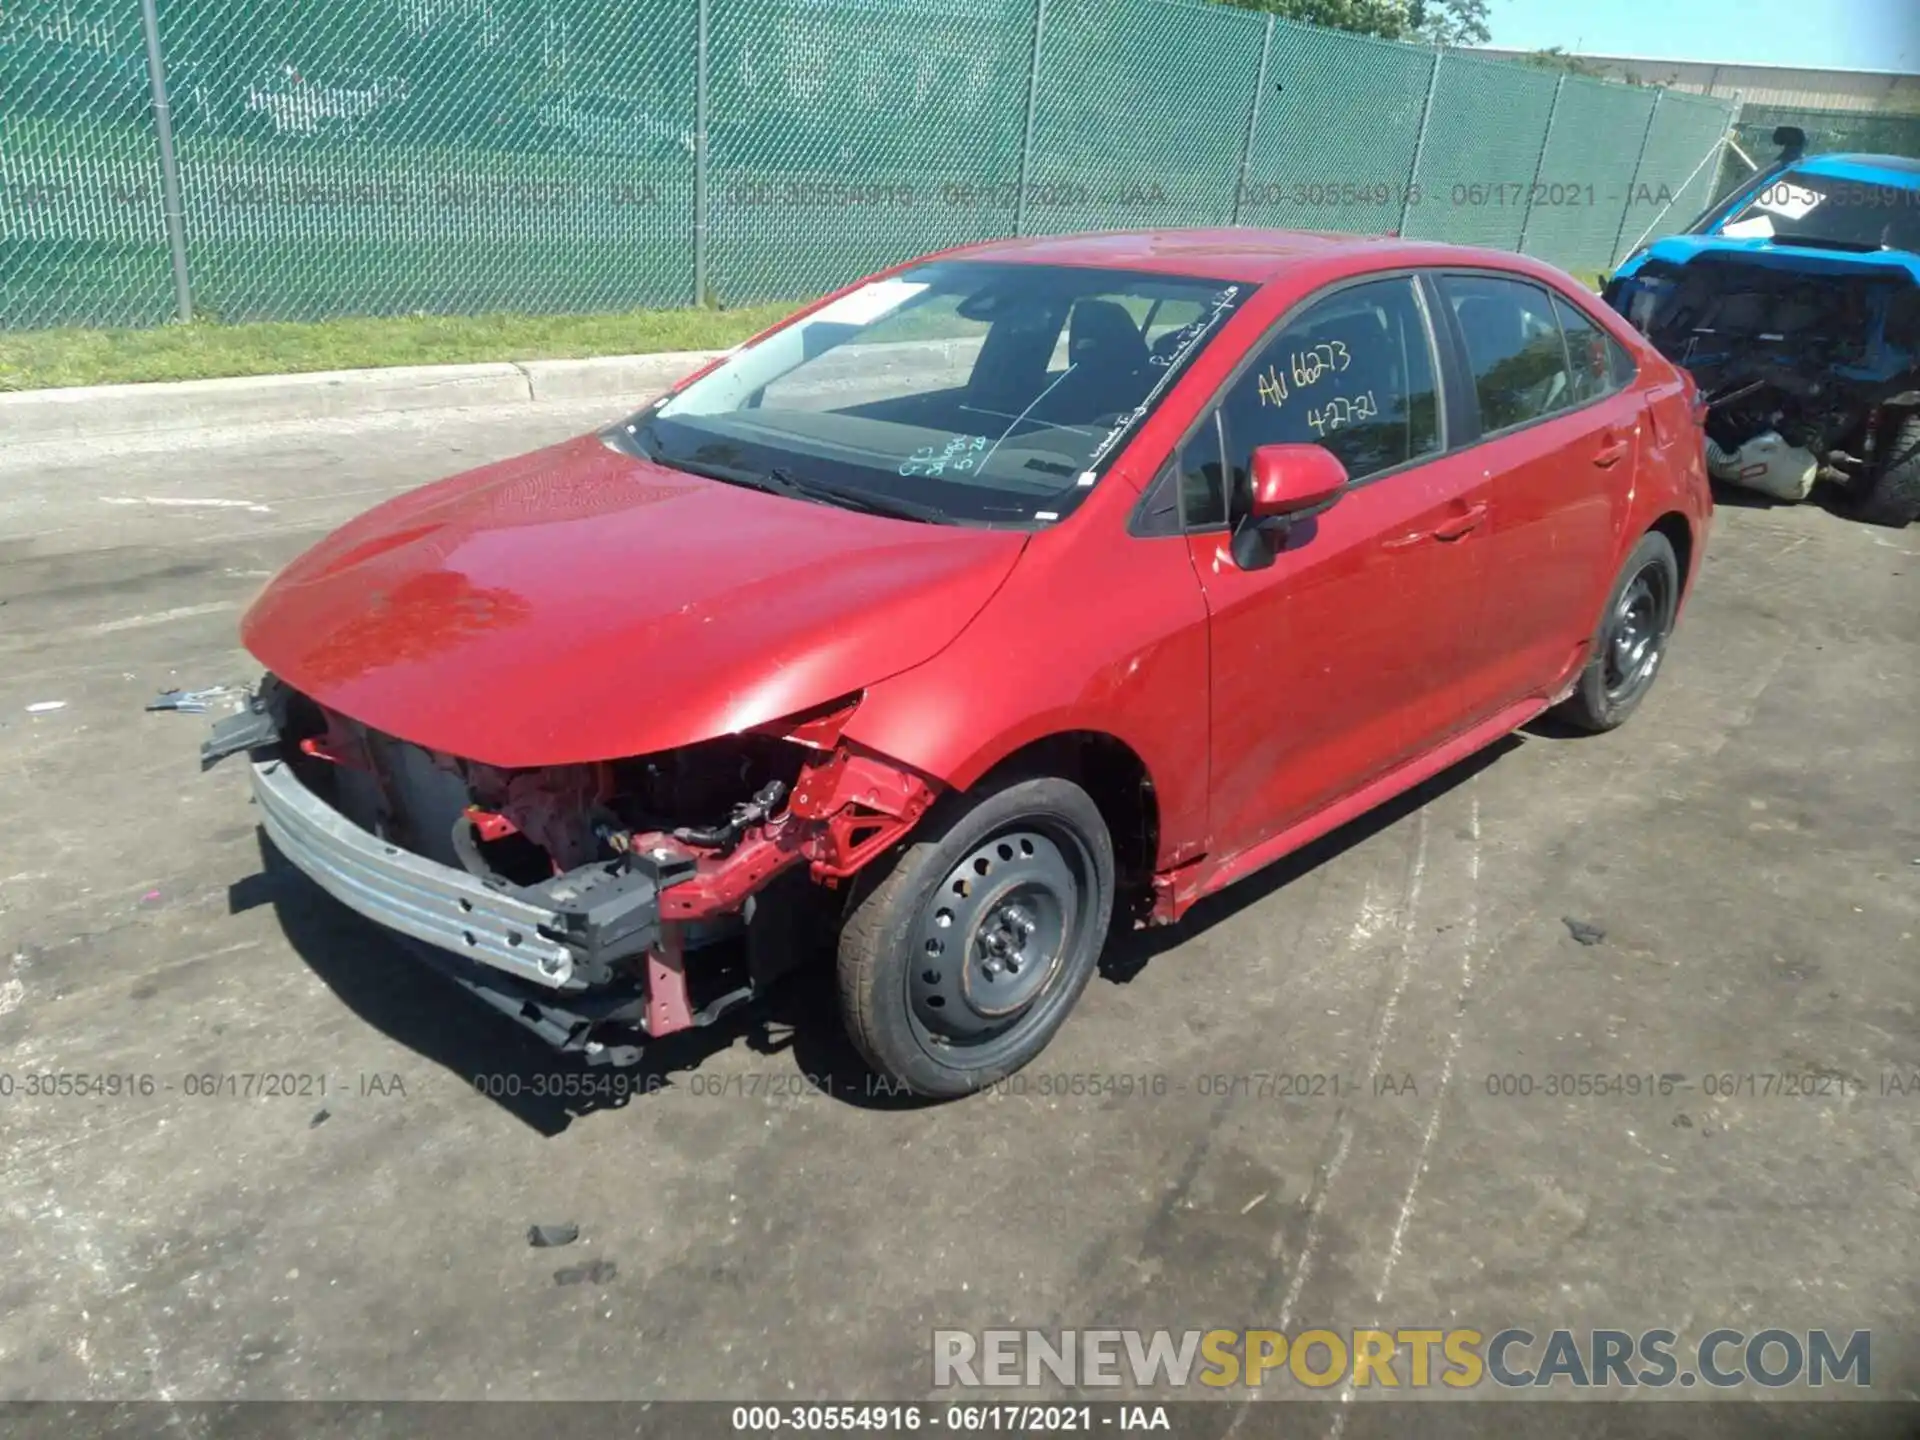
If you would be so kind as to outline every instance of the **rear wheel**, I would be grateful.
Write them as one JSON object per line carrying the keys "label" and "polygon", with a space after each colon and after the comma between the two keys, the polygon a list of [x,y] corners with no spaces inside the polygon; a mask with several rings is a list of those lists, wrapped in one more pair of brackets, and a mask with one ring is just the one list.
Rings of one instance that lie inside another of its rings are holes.
{"label": "rear wheel", "polygon": [[1094,972],[1110,920],[1115,885],[1112,842],[1093,800],[1076,784],[1050,776],[1007,781],[981,793],[950,797],[924,821],[919,838],[896,857],[860,899],[841,930],[838,971],[841,1011],[851,1039],[879,1076],[921,1095],[942,1098],[968,1094],[1026,1065],[1049,1043]]}
{"label": "rear wheel", "polygon": [[1860,519],[1873,523],[1899,528],[1920,517],[1920,412],[1908,412],[1894,429],[1892,439],[1886,450],[1887,460],[1874,471],[1869,484],[1857,497],[1854,511]]}
{"label": "rear wheel", "polygon": [[1557,712],[1570,723],[1595,733],[1623,724],[1648,693],[1657,674],[1677,616],[1681,579],[1675,551],[1664,535],[1652,531],[1641,539],[1626,561],[1610,593],[1584,669],[1574,691]]}

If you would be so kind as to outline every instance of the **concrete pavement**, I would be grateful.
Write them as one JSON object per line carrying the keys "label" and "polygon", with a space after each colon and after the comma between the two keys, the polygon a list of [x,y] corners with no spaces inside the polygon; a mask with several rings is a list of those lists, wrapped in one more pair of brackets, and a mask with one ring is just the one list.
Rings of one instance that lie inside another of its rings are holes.
{"label": "concrete pavement", "polygon": [[[7,447],[0,464],[0,1073],[0,1398],[915,1398],[928,1393],[934,1327],[1326,1325],[1873,1329],[1876,1394],[1914,1394],[1920,1094],[1885,1087],[1920,1070],[1920,533],[1866,529],[1813,509],[1722,508],[1700,588],[1655,695],[1622,732],[1578,739],[1538,726],[1203,907],[1176,930],[1123,937],[1045,1060],[1004,1093],[927,1109],[869,1093],[836,1030],[823,975],[798,977],[767,1011],[658,1053],[624,1104],[587,1093],[541,1048],[422,972],[390,941],[263,857],[238,773],[196,773],[199,718],[141,711],[158,689],[250,679],[234,621],[265,578],[332,525],[397,490],[589,428],[610,408],[594,400]],[[1682,1076],[1674,1093],[1549,1095],[1560,1075]],[[33,1077],[78,1072],[132,1077],[118,1097],[29,1092]],[[529,1249],[529,1224],[579,1225],[566,1250]],[[1825,1082],[1770,1090],[1767,1074]],[[1606,932],[1579,944],[1569,918]]]}

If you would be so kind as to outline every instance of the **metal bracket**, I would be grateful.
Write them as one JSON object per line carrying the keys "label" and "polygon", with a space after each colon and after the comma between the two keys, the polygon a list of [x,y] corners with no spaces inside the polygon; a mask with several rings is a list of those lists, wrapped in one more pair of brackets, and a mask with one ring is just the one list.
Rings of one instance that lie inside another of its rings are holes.
{"label": "metal bracket", "polygon": [[274,746],[279,743],[284,719],[284,696],[278,681],[269,674],[247,698],[244,708],[236,714],[216,722],[209,737],[201,745],[201,768],[203,772],[229,755]]}
{"label": "metal bracket", "polygon": [[657,942],[660,928],[659,896],[664,890],[693,876],[696,864],[692,855],[660,849],[630,853],[595,866],[581,867],[534,886],[514,887],[513,893],[533,903],[553,908],[564,922],[564,929],[548,937],[565,943],[579,955],[583,978],[590,986],[610,979],[613,963],[646,950]]}

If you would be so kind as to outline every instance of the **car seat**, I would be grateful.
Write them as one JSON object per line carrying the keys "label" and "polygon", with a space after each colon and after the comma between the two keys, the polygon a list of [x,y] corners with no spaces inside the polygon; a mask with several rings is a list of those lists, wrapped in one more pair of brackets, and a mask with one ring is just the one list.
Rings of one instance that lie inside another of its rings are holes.
{"label": "car seat", "polygon": [[1064,425],[1088,424],[1118,415],[1136,405],[1147,387],[1149,349],[1138,325],[1123,306],[1111,300],[1081,299],[1074,304],[1068,320],[1067,374],[1033,411],[1033,418]]}

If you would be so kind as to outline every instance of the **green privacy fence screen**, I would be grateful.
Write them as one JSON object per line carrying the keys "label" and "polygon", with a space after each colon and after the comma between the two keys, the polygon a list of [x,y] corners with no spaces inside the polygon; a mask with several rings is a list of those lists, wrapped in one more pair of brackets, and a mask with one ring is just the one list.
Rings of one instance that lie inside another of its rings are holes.
{"label": "green privacy fence screen", "polygon": [[1327,31],[1196,0],[282,0],[0,0],[0,329],[163,323],[188,311],[226,321],[482,311],[579,312],[806,297],[913,254],[978,239],[1115,227],[1238,224],[1404,234],[1526,250],[1571,269],[1605,269],[1643,229],[1675,229],[1707,200],[1728,104]]}
{"label": "green privacy fence screen", "polygon": [[[1733,134],[1734,141],[1755,165],[1764,167],[1779,154],[1771,138],[1776,127],[1787,125],[1801,127],[1807,138],[1807,153],[1848,152],[1897,155],[1920,159],[1920,114],[1823,110],[1796,106],[1748,104],[1741,109]],[[1731,148],[1727,149],[1715,194],[1721,194],[1753,173]]]}

